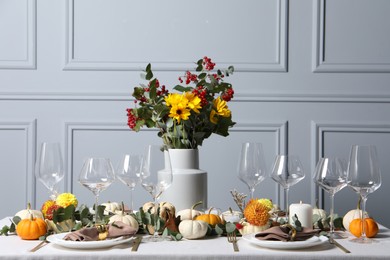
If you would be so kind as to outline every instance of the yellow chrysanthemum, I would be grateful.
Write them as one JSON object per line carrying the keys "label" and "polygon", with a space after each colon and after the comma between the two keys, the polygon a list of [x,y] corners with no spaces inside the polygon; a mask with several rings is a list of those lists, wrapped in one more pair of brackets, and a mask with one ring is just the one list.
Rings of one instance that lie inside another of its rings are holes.
{"label": "yellow chrysanthemum", "polygon": [[262,204],[268,208],[270,210],[274,209],[273,208],[273,204],[271,200],[270,199],[262,198],[263,199],[258,199],[258,202]]}
{"label": "yellow chrysanthemum", "polygon": [[257,199],[251,199],[246,206],[244,210],[244,216],[248,223],[249,223],[256,226],[261,226],[266,225],[269,219],[269,213],[268,207],[259,202]]}
{"label": "yellow chrysanthemum", "polygon": [[193,110],[194,112],[199,113],[200,113],[199,109],[201,109],[201,99],[197,96],[194,94],[190,92],[185,92],[184,95],[187,100],[188,100],[188,104],[187,104],[189,108]]}
{"label": "yellow chrysanthemum", "polygon": [[74,194],[68,193],[63,193],[59,195],[58,195],[56,199],[56,204],[61,207],[65,208],[70,205],[74,205],[76,208],[78,204],[78,201]]}
{"label": "yellow chrysanthemum", "polygon": [[179,124],[181,120],[188,120],[188,119],[190,115],[190,110],[182,103],[180,103],[171,107],[169,117],[176,119]]}

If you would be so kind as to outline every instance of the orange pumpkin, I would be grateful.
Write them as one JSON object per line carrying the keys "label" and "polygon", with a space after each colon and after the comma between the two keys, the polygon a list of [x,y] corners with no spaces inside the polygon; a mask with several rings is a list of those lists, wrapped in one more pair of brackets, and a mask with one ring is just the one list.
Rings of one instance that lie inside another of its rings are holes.
{"label": "orange pumpkin", "polygon": [[46,234],[47,230],[47,226],[45,221],[44,220],[39,218],[34,218],[31,214],[31,217],[27,219],[23,219],[17,224],[16,228],[16,232],[18,236],[25,240],[35,240],[42,236]]}
{"label": "orange pumpkin", "polygon": [[[375,220],[374,220],[371,218],[364,218],[365,228],[365,232],[367,237],[370,238],[374,237],[378,234],[379,230],[378,225]],[[363,220],[359,218],[351,221],[349,228],[350,233],[357,237],[360,237],[362,234],[363,224]]]}
{"label": "orange pumpkin", "polygon": [[223,222],[219,215],[213,214],[211,214],[211,210],[214,208],[210,208],[210,209],[207,214],[202,214],[195,217],[194,220],[201,220],[207,223],[213,227],[215,227],[216,224],[222,224]]}

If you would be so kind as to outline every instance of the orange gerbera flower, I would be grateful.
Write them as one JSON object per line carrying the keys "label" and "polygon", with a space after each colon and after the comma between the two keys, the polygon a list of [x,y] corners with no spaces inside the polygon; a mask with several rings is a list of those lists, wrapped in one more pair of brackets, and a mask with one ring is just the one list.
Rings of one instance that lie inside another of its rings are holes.
{"label": "orange gerbera flower", "polygon": [[269,219],[269,211],[268,207],[261,203],[256,199],[251,199],[246,206],[244,210],[244,216],[248,223],[249,223],[256,226],[261,226],[266,225]]}

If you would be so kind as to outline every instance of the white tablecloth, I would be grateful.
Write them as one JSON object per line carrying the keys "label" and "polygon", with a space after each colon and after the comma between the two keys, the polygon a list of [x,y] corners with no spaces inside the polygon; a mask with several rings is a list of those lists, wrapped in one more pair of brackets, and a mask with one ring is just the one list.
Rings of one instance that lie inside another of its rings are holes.
{"label": "white tablecloth", "polygon": [[[338,239],[338,242],[351,251],[351,254],[346,254],[336,247],[327,243],[307,249],[291,250],[278,250],[262,248],[251,244],[239,237],[238,243],[240,251],[234,253],[232,244],[228,243],[226,237],[216,237],[197,240],[190,240],[155,242],[142,242],[137,252],[132,252],[130,243],[115,246],[110,248],[102,249],[85,250],[67,249],[53,244],[49,244],[34,253],[28,251],[41,241],[29,241],[21,240],[17,235],[4,236],[0,236],[0,259],[70,259],[74,260],[89,259],[151,259],[152,257],[159,260],[168,259],[250,259],[297,259],[301,260],[308,259],[330,259],[328,260],[349,258],[356,259],[390,259],[390,230],[381,226],[380,233],[377,238],[378,243],[365,245],[352,243],[346,239]],[[9,218],[0,220],[0,228],[9,223]]]}

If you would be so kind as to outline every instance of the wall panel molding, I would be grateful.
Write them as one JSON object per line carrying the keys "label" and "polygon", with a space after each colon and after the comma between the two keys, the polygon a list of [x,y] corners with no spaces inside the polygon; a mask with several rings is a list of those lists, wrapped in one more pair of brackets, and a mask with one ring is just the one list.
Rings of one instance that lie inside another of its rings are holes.
{"label": "wall panel molding", "polygon": [[[193,70],[194,64],[192,60],[178,62],[174,60],[167,60],[158,62],[146,60],[137,61],[133,60],[103,60],[81,59],[75,55],[76,44],[75,33],[75,4],[76,0],[67,0],[66,5],[66,30],[65,40],[66,38],[65,61],[64,70],[99,70],[108,71],[115,70],[122,71],[120,70],[140,71],[150,62],[154,64],[154,71],[174,71]],[[277,31],[275,40],[277,45],[274,54],[274,61],[265,61],[259,60],[255,62],[248,62],[239,60],[223,61],[225,62],[217,61],[221,66],[234,65],[236,71],[251,72],[249,71],[260,72],[287,72],[288,28],[288,0],[275,0],[276,7],[275,22]]]}
{"label": "wall panel molding", "polygon": [[23,131],[25,138],[25,151],[24,155],[26,163],[25,168],[25,174],[24,172],[26,182],[24,189],[20,190],[20,192],[24,192],[25,202],[24,200],[24,205],[27,205],[27,203],[31,203],[32,208],[36,208],[36,180],[34,176],[34,172],[36,155],[36,141],[37,121],[38,120],[34,119],[29,121],[0,121],[0,130],[8,130]]}
{"label": "wall panel molding", "polygon": [[[259,93],[244,94],[236,93],[233,100],[230,102],[312,102],[335,103],[390,103],[390,95],[382,95],[376,94],[372,95],[354,94],[295,94],[257,94]],[[94,93],[94,94],[83,92],[70,92],[66,93],[42,92],[40,93],[28,92],[10,93],[0,92],[0,100],[29,100],[42,101],[47,100],[70,101],[127,101],[131,100],[129,97],[129,93],[109,92],[111,93]]]}
{"label": "wall panel molding", "polygon": [[[367,61],[363,58],[361,59],[357,58],[356,61],[338,61],[334,62],[327,60],[327,55],[328,51],[326,43],[327,36],[325,31],[326,25],[326,20],[330,18],[331,14],[327,13],[326,5],[329,0],[314,0],[313,7],[313,12],[312,55],[312,72],[348,72],[373,73],[371,72],[380,73],[386,73],[390,72],[390,61],[384,62]],[[355,4],[352,0],[351,5]]]}
{"label": "wall panel molding", "polygon": [[[0,60],[0,69],[36,69],[36,52],[37,54],[36,37],[37,32],[36,23],[36,15],[37,11],[36,4],[36,0],[25,0],[26,7],[27,11],[26,15],[27,17],[27,22],[25,25],[25,32],[26,36],[25,49],[26,55],[23,59],[17,58],[6,59]],[[5,35],[1,37],[6,37]]]}

